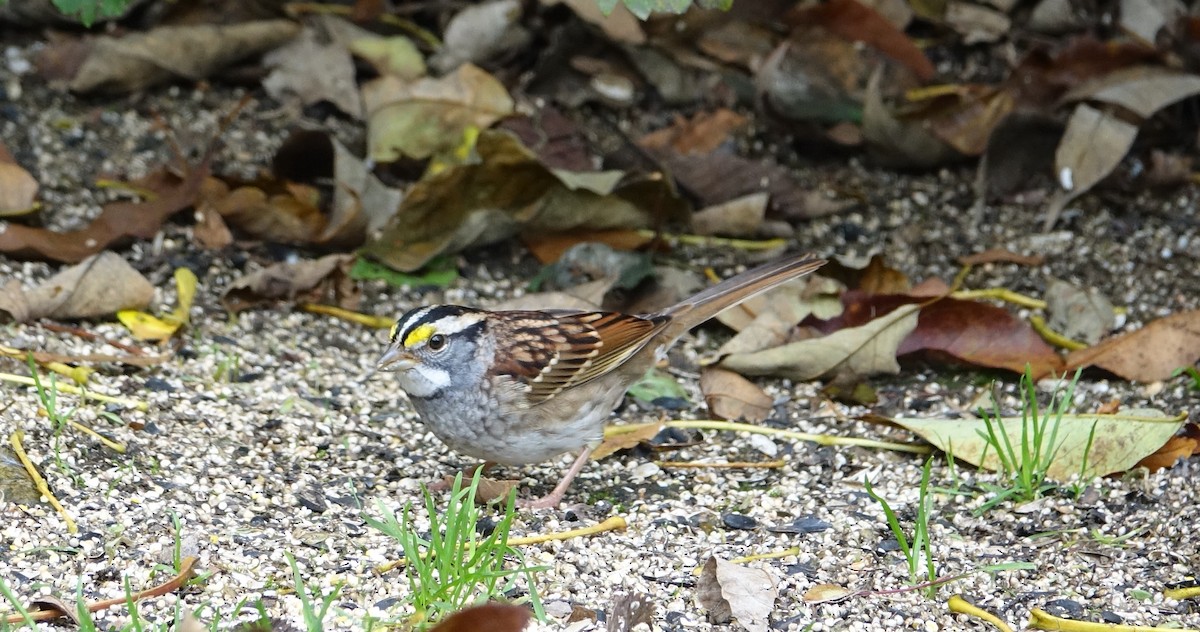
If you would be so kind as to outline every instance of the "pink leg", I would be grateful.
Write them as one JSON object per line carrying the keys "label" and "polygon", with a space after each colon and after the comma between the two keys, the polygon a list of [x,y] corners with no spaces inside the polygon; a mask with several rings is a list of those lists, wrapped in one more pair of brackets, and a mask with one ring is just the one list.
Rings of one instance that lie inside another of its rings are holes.
{"label": "pink leg", "polygon": [[573,480],[587,463],[593,450],[591,446],[587,445],[565,473],[563,478],[550,493],[540,498],[517,501],[519,506],[527,509],[554,508],[559,504]]}

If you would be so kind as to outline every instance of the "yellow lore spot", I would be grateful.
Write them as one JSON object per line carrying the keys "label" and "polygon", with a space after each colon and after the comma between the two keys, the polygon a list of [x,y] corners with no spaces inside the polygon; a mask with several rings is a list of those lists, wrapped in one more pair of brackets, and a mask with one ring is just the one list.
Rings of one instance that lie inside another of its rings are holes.
{"label": "yellow lore spot", "polygon": [[404,348],[411,348],[416,345],[429,339],[436,331],[435,327],[428,324],[424,324],[413,329],[405,338],[404,343]]}
{"label": "yellow lore spot", "polygon": [[401,322],[397,321],[391,325],[388,335],[388,341],[394,341],[398,333],[398,328]]}

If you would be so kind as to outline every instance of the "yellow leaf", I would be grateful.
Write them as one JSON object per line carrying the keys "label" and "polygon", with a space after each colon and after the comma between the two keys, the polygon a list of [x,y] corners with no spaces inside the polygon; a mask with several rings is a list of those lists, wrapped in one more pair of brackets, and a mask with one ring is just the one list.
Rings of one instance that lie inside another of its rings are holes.
{"label": "yellow leaf", "polygon": [[166,322],[146,313],[135,310],[122,310],[117,313],[118,320],[129,329],[134,337],[140,340],[151,340],[160,341],[171,337],[181,325]]}
{"label": "yellow leaf", "polygon": [[140,340],[162,341],[169,338],[189,321],[190,309],[194,301],[198,281],[196,275],[186,268],[176,268],[174,275],[177,287],[178,304],[171,312],[159,318],[147,313],[134,310],[122,310],[117,313],[118,319],[130,330],[134,337]]}
{"label": "yellow leaf", "polygon": [[190,309],[194,301],[198,280],[194,273],[189,268],[177,268],[174,274],[177,287],[178,304],[170,315],[164,317],[165,321],[182,325],[187,324],[189,320]]}

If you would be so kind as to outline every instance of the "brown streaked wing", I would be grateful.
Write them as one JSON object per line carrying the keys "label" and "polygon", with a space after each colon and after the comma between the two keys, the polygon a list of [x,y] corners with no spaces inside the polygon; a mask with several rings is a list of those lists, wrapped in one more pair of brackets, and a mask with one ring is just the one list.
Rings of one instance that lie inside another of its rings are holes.
{"label": "brown streaked wing", "polygon": [[535,336],[552,344],[515,346],[507,357],[497,357],[498,372],[512,376],[527,386],[529,404],[537,404],[550,398],[563,390],[597,378],[623,363],[644,346],[645,342],[666,325],[667,319],[649,319],[613,312],[549,313],[530,312],[506,320],[509,325],[505,334],[514,337]]}

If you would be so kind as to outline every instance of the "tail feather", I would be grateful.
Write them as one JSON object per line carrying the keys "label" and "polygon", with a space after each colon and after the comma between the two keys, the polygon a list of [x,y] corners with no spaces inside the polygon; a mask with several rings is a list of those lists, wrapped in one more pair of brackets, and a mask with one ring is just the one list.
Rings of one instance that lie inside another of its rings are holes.
{"label": "tail feather", "polygon": [[660,315],[671,317],[682,333],[712,318],[725,309],[789,281],[809,273],[823,266],[828,262],[809,253],[786,257],[736,275],[708,288],[664,311]]}

